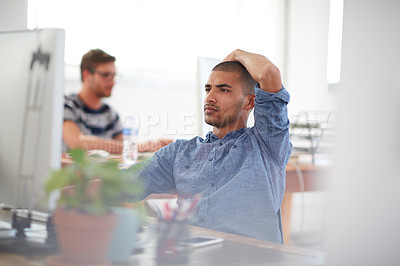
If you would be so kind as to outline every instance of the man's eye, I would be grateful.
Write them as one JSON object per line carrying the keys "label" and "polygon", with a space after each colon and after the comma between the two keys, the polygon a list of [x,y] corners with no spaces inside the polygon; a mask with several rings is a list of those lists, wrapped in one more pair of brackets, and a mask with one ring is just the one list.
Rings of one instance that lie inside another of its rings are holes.
{"label": "man's eye", "polygon": [[205,92],[210,92],[211,89],[209,88],[205,88]]}
{"label": "man's eye", "polygon": [[221,88],[220,91],[223,92],[228,92],[228,90],[223,88]]}

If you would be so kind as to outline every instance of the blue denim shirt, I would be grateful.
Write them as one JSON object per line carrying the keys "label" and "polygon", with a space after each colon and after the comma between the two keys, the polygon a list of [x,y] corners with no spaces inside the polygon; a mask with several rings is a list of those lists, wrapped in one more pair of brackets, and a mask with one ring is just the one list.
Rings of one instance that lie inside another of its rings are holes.
{"label": "blue denim shirt", "polygon": [[280,208],[284,193],[285,185],[286,167],[292,148],[289,138],[289,123],[286,106],[290,98],[288,93],[283,87],[277,94],[265,92],[256,86],[255,111],[255,125],[251,128],[244,128],[231,132],[221,140],[211,132],[207,134],[205,139],[198,137],[188,140],[180,139],[161,149],[150,159],[150,163],[140,174],[145,184],[146,196],[152,193],[178,193],[178,199],[190,197],[201,192],[202,198],[198,204],[197,214],[191,224],[220,231],[243,235],[275,242],[282,243]]}

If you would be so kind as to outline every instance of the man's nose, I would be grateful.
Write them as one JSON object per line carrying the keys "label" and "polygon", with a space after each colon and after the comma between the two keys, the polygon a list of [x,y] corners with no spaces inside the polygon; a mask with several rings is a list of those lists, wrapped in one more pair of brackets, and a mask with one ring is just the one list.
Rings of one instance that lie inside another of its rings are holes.
{"label": "man's nose", "polygon": [[113,86],[115,85],[115,79],[113,78],[108,80],[107,79],[107,84]]}
{"label": "man's nose", "polygon": [[212,89],[208,92],[207,93],[205,97],[205,103],[214,102],[212,103],[216,102],[215,93],[213,89]]}

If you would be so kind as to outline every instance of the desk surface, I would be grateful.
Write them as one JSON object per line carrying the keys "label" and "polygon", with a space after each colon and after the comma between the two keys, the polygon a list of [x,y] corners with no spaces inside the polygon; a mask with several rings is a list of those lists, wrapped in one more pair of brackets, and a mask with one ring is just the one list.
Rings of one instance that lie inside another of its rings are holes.
{"label": "desk surface", "polygon": [[[189,253],[189,265],[323,265],[324,261],[324,254],[320,252],[285,246],[265,241],[250,238],[206,229],[197,227],[190,227],[190,232],[192,236],[214,236],[223,238],[224,242],[216,245],[195,249]],[[42,255],[28,256],[2,253],[0,249],[0,265],[15,266],[19,265],[36,266],[42,266],[47,265],[45,261],[47,257]],[[143,265],[148,266],[155,265],[159,266],[163,265],[155,260],[155,238],[143,247],[142,251],[132,256],[130,262],[122,264],[120,263],[114,265]],[[8,219],[9,214],[5,214],[5,211],[0,211],[0,220]],[[150,222],[154,222],[150,217]]]}

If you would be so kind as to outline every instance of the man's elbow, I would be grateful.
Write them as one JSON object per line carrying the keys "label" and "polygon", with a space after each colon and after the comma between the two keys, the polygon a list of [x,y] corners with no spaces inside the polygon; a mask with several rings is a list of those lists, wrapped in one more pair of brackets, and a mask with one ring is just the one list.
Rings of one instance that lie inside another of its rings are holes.
{"label": "man's elbow", "polygon": [[274,65],[264,65],[264,70],[260,72],[260,76],[256,78],[258,78],[261,88],[269,92],[275,93],[279,91],[282,87],[281,76],[280,70]]}
{"label": "man's elbow", "polygon": [[79,139],[79,137],[73,137],[65,136],[64,134],[63,139],[64,142],[68,148],[69,149],[71,149],[82,148],[82,144]]}

